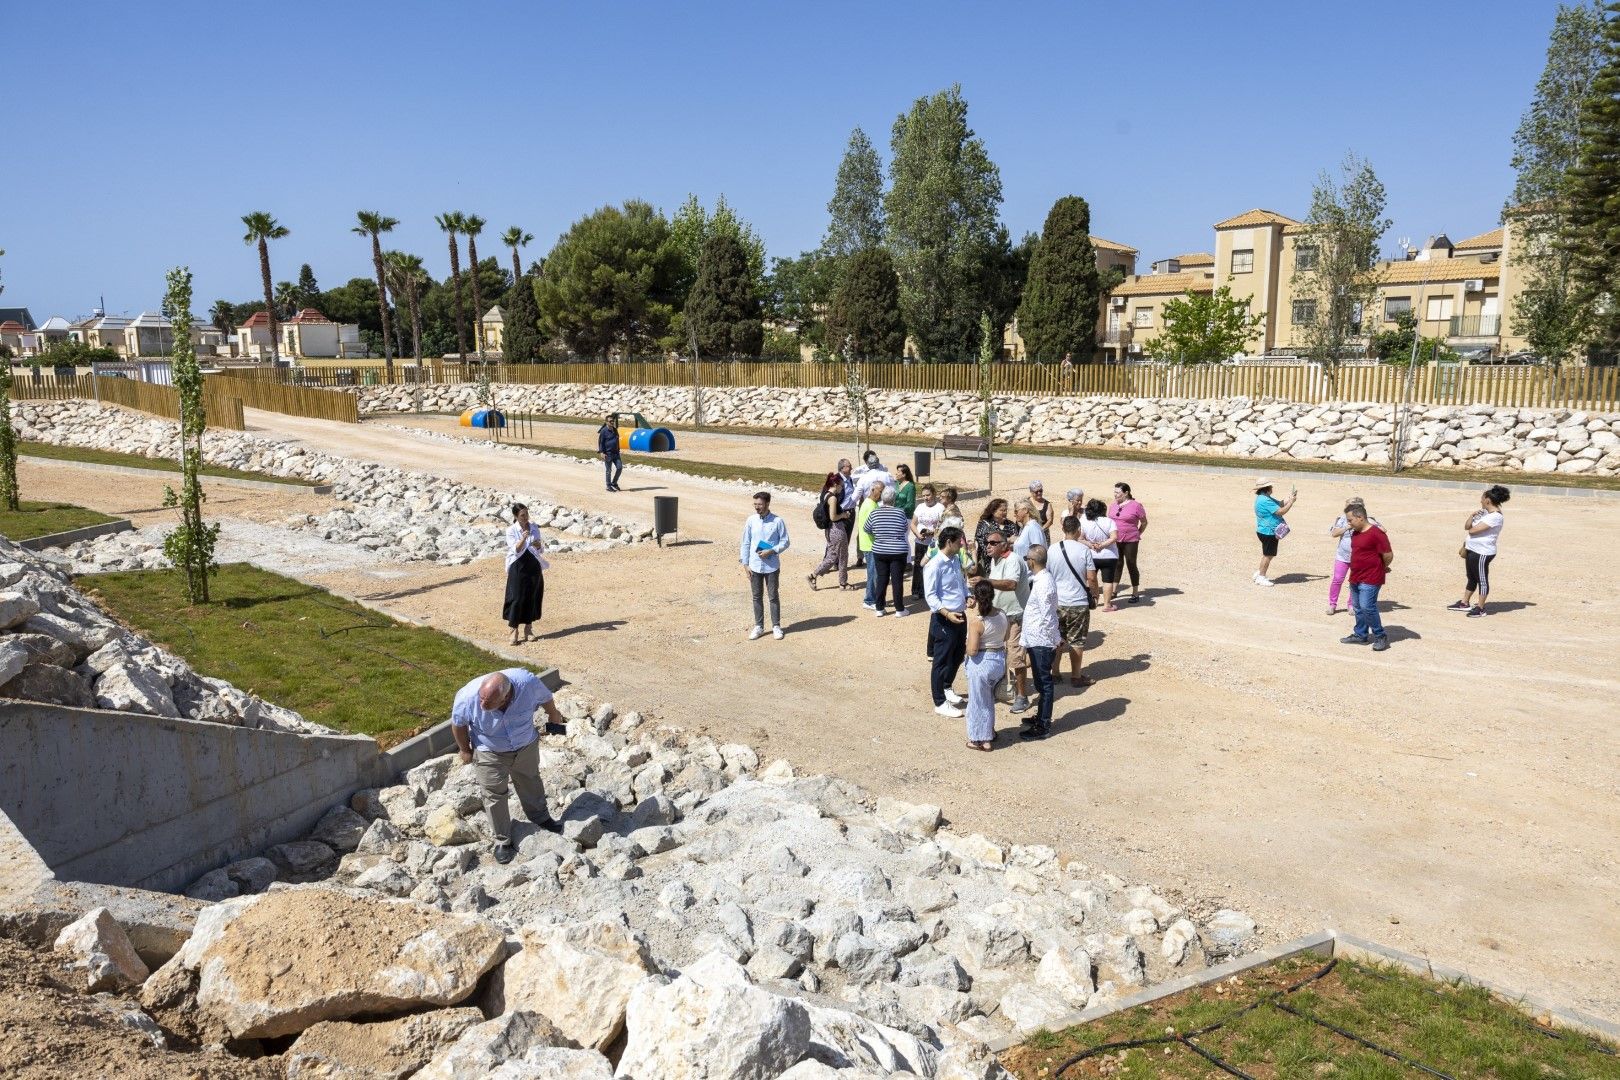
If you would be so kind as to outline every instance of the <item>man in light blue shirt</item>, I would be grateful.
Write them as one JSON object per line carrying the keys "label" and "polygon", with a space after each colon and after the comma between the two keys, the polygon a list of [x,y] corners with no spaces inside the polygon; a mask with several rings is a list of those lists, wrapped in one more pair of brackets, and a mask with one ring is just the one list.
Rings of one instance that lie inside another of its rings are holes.
{"label": "man in light blue shirt", "polygon": [[960,718],[965,714],[961,707],[966,700],[950,688],[965,658],[967,589],[965,576],[958,556],[964,541],[963,530],[951,525],[938,534],[938,552],[924,567],[924,596],[931,612],[929,633],[932,646],[931,690],[936,713],[943,716]]}
{"label": "man in light blue shirt", "polygon": [[539,828],[554,829],[538,767],[538,735],[534,714],[542,708],[560,733],[563,720],[554,703],[552,694],[538,675],[523,669],[511,668],[472,679],[456,693],[450,717],[462,764],[473,763],[483,805],[495,840],[494,855],[498,863],[508,863],[514,856],[508,795],[514,786],[525,815]]}
{"label": "man in light blue shirt", "polygon": [[764,597],[768,592],[774,639],[784,638],[780,617],[779,587],[780,569],[779,554],[791,545],[785,521],[770,512],[771,494],[762,490],[753,496],[755,515],[748,518],[743,530],[740,547],[740,562],[750,580],[754,623],[748,640],[756,640],[764,634]]}

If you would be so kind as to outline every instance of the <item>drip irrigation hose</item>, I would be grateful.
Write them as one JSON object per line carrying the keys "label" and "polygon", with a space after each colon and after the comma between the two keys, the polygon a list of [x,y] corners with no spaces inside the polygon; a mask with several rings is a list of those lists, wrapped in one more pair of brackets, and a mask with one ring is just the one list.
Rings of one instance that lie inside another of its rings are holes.
{"label": "drip irrigation hose", "polygon": [[1408,1066],[1444,1080],[1457,1080],[1453,1076],[1425,1065],[1388,1048],[1383,1047],[1331,1023],[1298,1010],[1279,1000],[1275,1000],[1270,1003],[1284,1012],[1322,1027],[1374,1051]]}

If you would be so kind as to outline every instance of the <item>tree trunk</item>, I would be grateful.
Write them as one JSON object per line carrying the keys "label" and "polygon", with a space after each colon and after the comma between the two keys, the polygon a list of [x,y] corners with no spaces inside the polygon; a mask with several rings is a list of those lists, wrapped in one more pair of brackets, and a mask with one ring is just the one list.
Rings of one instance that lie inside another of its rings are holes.
{"label": "tree trunk", "polygon": [[422,359],[421,346],[421,321],[418,300],[417,285],[413,282],[408,287],[407,296],[411,321],[413,354],[413,358],[417,367],[416,377],[420,380]]}
{"label": "tree trunk", "polygon": [[450,232],[449,237],[449,251],[453,289],[458,352],[460,357],[464,359],[467,351],[467,344],[462,299],[459,253],[455,232]]}
{"label": "tree trunk", "polygon": [[258,241],[258,249],[267,316],[269,320],[269,330],[271,345],[271,357],[273,366],[277,363],[279,356],[279,329],[274,307],[271,269],[268,254],[267,240],[261,236]]}
{"label": "tree trunk", "polygon": [[512,249],[513,270],[514,274],[513,281],[514,287],[522,280],[522,276],[518,248],[514,245]]}
{"label": "tree trunk", "polygon": [[483,314],[479,281],[479,271],[475,237],[468,236],[468,245],[473,305],[472,317],[473,340],[478,359],[482,362],[484,358],[482,323]]}
{"label": "tree trunk", "polygon": [[382,334],[385,364],[385,377],[388,383],[392,384],[394,375],[393,352],[391,338],[391,324],[382,251],[378,234],[374,232],[370,235],[372,239],[374,266],[379,290],[379,305],[382,327]]}

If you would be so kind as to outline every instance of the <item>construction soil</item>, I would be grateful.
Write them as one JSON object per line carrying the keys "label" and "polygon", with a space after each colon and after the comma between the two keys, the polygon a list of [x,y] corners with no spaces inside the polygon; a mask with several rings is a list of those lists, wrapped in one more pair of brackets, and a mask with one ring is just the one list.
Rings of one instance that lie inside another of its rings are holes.
{"label": "construction soil", "polygon": [[[824,547],[804,496],[776,499],[796,543],[783,559],[783,641],[744,639],[752,621],[737,544],[750,505],[746,486],[627,468],[621,494],[604,493],[600,466],[538,458],[392,430],[402,417],[346,425],[249,411],[248,429],[298,439],[309,446],[650,523],[653,495],[680,496],[680,532],[664,544],[553,558],[538,641],[521,648],[591,695],[725,739],[747,741],[808,771],[836,773],[883,795],[940,804],[957,828],[1054,848],[1098,870],[1167,888],[1206,910],[1218,904],[1247,910],[1274,941],[1331,926],[1602,1016],[1620,1018],[1619,754],[1615,738],[1620,596],[1610,544],[1620,512],[1616,499],[1522,494],[1509,504],[1490,617],[1476,620],[1444,609],[1461,591],[1460,529],[1478,494],[1413,482],[1312,474],[1283,477],[1301,492],[1269,589],[1251,583],[1258,555],[1248,482],[1226,470],[1044,457],[997,457],[997,494],[1016,495],[1036,476],[1053,495],[1078,485],[1104,498],[1114,481],[1129,481],[1152,519],[1142,546],[1143,601],[1093,615],[1086,667],[1096,686],[1059,691],[1052,739],[1022,745],[1005,710],[996,753],[968,752],[961,723],[934,715],[927,693],[926,617],[874,619],[857,594],[805,583]],[[502,561],[493,555],[468,567],[389,566],[306,575],[310,580],[492,647],[504,644]],[[1397,552],[1383,604],[1392,648],[1382,653],[1341,643],[1352,617],[1324,614],[1335,543],[1326,531],[1350,494],[1363,494]],[[796,469],[828,470],[849,443],[682,433],[680,457]],[[558,423],[537,429],[536,441],[592,447],[592,428]],[[983,476],[984,466],[951,462],[950,476]],[[117,497],[70,499],[110,513]],[[909,461],[911,453],[878,445],[886,460]]]}

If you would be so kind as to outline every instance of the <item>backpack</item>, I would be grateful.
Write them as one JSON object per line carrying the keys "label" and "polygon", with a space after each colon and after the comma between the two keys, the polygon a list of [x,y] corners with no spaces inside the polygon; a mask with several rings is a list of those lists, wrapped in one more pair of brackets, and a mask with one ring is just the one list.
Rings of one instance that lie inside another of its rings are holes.
{"label": "backpack", "polygon": [[826,530],[830,528],[831,522],[826,503],[826,497],[824,493],[817,501],[812,513],[814,524],[818,529]]}

